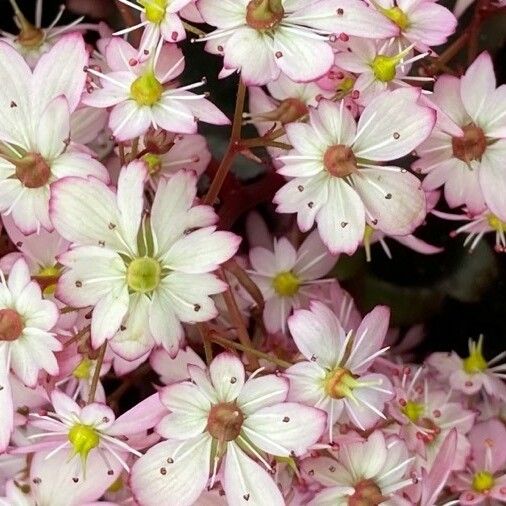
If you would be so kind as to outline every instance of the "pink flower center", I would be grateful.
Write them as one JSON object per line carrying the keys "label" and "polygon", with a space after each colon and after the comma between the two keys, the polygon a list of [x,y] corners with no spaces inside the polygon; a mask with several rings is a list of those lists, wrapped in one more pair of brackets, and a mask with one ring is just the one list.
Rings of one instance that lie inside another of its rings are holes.
{"label": "pink flower center", "polygon": [[23,330],[24,326],[21,316],[15,310],[8,308],[0,310],[0,341],[13,341],[17,339],[21,334]]}
{"label": "pink flower center", "polygon": [[357,168],[357,163],[353,151],[347,146],[339,144],[331,146],[327,149],[324,155],[323,161],[325,169],[334,177],[345,177],[351,175]]}
{"label": "pink flower center", "polygon": [[29,153],[15,162],[16,168],[16,176],[23,185],[28,188],[39,188],[45,186],[48,182],[51,175],[50,167],[44,158],[39,153]]}
{"label": "pink flower center", "polygon": [[380,504],[385,500],[378,485],[372,479],[367,479],[360,482],[354,486],[355,492],[348,500],[348,506],[376,506]]}
{"label": "pink flower center", "polygon": [[270,30],[278,26],[284,17],[284,11],[282,3],[282,0],[250,0],[247,6],[246,15],[246,23],[252,28],[263,31],[264,30]]}
{"label": "pink flower center", "polygon": [[211,436],[221,442],[226,442],[234,440],[239,436],[244,420],[244,415],[234,402],[228,402],[226,403],[222,403],[212,406],[208,416],[207,429]]}
{"label": "pink flower center", "polygon": [[467,163],[471,162],[473,160],[480,160],[486,149],[487,145],[486,139],[482,129],[473,124],[470,124],[462,128],[464,135],[460,137],[453,137],[452,140],[453,155],[457,158]]}

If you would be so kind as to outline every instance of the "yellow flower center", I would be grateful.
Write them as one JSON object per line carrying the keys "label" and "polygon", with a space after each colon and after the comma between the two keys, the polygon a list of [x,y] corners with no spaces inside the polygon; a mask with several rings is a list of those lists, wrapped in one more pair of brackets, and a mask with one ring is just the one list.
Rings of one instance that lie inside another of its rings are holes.
{"label": "yellow flower center", "polygon": [[469,345],[469,356],[463,360],[463,365],[464,371],[468,374],[473,374],[482,372],[486,370],[488,366],[486,361],[483,355],[482,350],[483,336],[480,336],[478,342],[471,341]]}
{"label": "yellow flower center", "polygon": [[90,359],[86,358],[84,358],[76,367],[73,371],[72,373],[75,378],[80,379],[88,379],[90,378],[90,374],[93,363]]}
{"label": "yellow flower center", "polygon": [[139,0],[139,4],[141,4],[145,9],[145,13],[146,19],[152,23],[159,24],[163,21],[165,17],[168,0]]}
{"label": "yellow flower center", "polygon": [[43,295],[53,295],[56,289],[57,282],[61,272],[60,268],[56,266],[50,266],[48,267],[42,267],[36,275],[34,276],[37,281],[43,290]]}
{"label": "yellow flower center", "polygon": [[384,15],[385,15],[398,26],[404,31],[409,25],[409,20],[406,14],[398,7],[393,7],[388,9],[381,9]]}
{"label": "yellow flower center", "polygon": [[490,490],[494,485],[494,479],[493,475],[489,472],[485,471],[479,471],[474,474],[472,482],[472,486],[475,491],[482,493]]}
{"label": "yellow flower center", "polygon": [[152,258],[146,257],[142,257],[132,260],[127,269],[127,283],[130,289],[135,292],[146,293],[153,291],[159,284],[161,277],[161,267],[158,261]]}
{"label": "yellow flower center", "polygon": [[324,389],[327,395],[335,399],[341,399],[345,397],[353,398],[353,389],[359,386],[359,382],[354,378],[350,371],[344,368],[338,367],[328,373],[324,381]]}
{"label": "yellow flower center", "polygon": [[161,169],[162,164],[160,156],[152,153],[148,153],[142,157],[143,161],[146,162],[147,167],[150,174],[153,174],[157,172]]}
{"label": "yellow flower center", "polygon": [[79,455],[84,462],[85,462],[90,451],[98,446],[100,441],[100,437],[97,431],[91,426],[83,424],[75,424],[70,430],[68,434],[68,439],[72,445],[75,455]]}
{"label": "yellow flower center", "polygon": [[131,84],[130,91],[130,95],[139,105],[146,106],[152,106],[160,100],[163,92],[163,86],[157,79],[152,71],[148,71],[139,77]]}
{"label": "yellow flower center", "polygon": [[407,401],[406,405],[401,409],[402,413],[408,417],[412,422],[417,422],[421,416],[424,412],[424,404],[418,403],[411,401]]}
{"label": "yellow flower center", "polygon": [[339,85],[339,87],[338,91],[339,91],[346,94],[353,89],[354,83],[355,85],[355,81],[356,80],[351,77],[347,77],[343,79]]}
{"label": "yellow flower center", "polygon": [[499,232],[506,232],[506,222],[503,221],[493,214],[489,213],[487,216],[487,221],[490,227],[495,230]]}
{"label": "yellow flower center", "polygon": [[374,75],[376,79],[382,82],[388,82],[394,79],[396,75],[396,68],[399,61],[398,56],[394,56],[378,55],[374,59],[371,65]]}
{"label": "yellow flower center", "polygon": [[289,297],[295,295],[298,291],[300,284],[299,278],[289,271],[278,273],[273,280],[272,284],[277,294],[283,297]]}
{"label": "yellow flower center", "polygon": [[123,478],[120,476],[113,482],[113,484],[109,486],[108,491],[109,492],[114,493],[118,492],[122,490],[124,486]]}

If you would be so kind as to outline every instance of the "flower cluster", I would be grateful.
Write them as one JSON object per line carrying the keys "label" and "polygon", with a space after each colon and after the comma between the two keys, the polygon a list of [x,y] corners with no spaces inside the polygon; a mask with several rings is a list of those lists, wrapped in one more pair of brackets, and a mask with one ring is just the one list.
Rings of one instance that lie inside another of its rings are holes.
{"label": "flower cluster", "polygon": [[[0,506],[310,505],[393,506],[493,505],[506,503],[506,351],[487,361],[484,336],[469,341],[468,355],[435,351],[424,357],[414,348],[423,338],[422,326],[412,328],[396,343],[395,313],[389,306],[353,298],[337,281],[340,262],[356,253],[371,262],[371,245],[378,241],[390,258],[389,238],[425,256],[444,250],[413,235],[429,218],[465,222],[450,235],[465,233],[472,252],[486,233],[495,233],[495,252],[506,252],[506,85],[497,86],[491,54],[476,50],[483,18],[504,9],[504,2],[480,1],[468,31],[462,33],[454,13],[432,0],[117,0],[112,23],[84,23],[84,17],[60,26],[63,9],[46,29],[42,1],[37,0],[34,22],[11,0],[18,33],[0,32],[0,252]],[[216,78],[238,82],[234,116],[225,115],[206,77],[187,79],[201,69],[188,57],[189,43],[222,66]],[[449,62],[467,43],[470,65],[455,71]],[[218,157],[214,134],[232,125],[227,148]],[[245,161],[259,166],[253,179],[242,171]],[[469,7],[469,0],[458,0],[456,14]],[[439,48],[455,35],[449,50]]]}

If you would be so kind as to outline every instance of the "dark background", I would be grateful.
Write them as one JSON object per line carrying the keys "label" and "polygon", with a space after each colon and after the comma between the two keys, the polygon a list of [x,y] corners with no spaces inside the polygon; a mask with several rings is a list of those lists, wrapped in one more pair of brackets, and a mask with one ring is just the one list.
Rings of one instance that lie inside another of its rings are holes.
{"label": "dark background", "polygon": [[[459,222],[447,223],[429,215],[426,225],[416,232],[418,236],[446,249],[443,253],[432,256],[420,255],[390,240],[388,242],[393,254],[393,261],[387,258],[379,245],[373,246],[373,263],[366,264],[362,251],[350,258],[343,255],[336,268],[336,274],[346,288],[352,292],[361,308],[365,310],[379,303],[387,303],[393,307],[393,323],[405,330],[412,324],[425,322],[427,337],[420,350],[420,356],[430,351],[454,349],[465,355],[468,337],[477,338],[480,333],[485,334],[485,355],[490,358],[506,348],[506,254],[498,254],[493,251],[494,238],[492,234],[485,238],[471,255],[462,247],[463,236],[452,240],[448,233],[458,226]],[[221,64],[219,58],[204,53],[202,45],[185,42],[183,49],[189,63],[184,77],[192,82],[205,75],[208,79],[212,100],[228,114],[232,113],[237,79],[232,77],[218,83],[216,78]],[[498,83],[506,83],[506,14],[492,16],[483,26],[480,39],[480,48],[490,50],[494,58]],[[97,1],[89,3],[85,0],[70,2],[79,10],[98,9],[98,14],[115,26],[123,27],[112,0]],[[219,158],[227,143],[227,130],[207,127],[202,129],[209,139],[215,156]],[[258,178],[258,167],[243,158],[239,158],[234,168],[239,177],[253,181]],[[15,27],[12,21],[12,10],[8,0],[0,0],[0,28],[15,34]],[[58,12],[59,1],[45,0],[43,26],[47,26]],[[33,20],[36,0],[19,0],[18,4],[29,20]],[[450,63],[453,69],[461,70],[465,61],[463,54]],[[77,17],[77,13],[66,11],[59,24],[68,23]],[[459,30],[468,25],[472,12],[472,7],[460,21]],[[266,207],[263,211],[267,217],[272,216],[272,209]],[[441,201],[437,208],[447,211]],[[93,21],[94,17],[88,17],[86,21]],[[241,227],[241,219],[236,226]],[[440,53],[444,48],[437,48]]]}

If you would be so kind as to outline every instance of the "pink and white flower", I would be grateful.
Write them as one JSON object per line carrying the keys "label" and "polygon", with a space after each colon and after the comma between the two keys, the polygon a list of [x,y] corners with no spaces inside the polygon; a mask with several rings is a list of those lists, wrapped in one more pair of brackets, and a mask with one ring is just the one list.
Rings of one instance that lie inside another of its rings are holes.
{"label": "pink and white flower", "polygon": [[356,250],[364,235],[366,223],[390,235],[407,235],[424,219],[426,206],[424,194],[418,179],[404,169],[382,163],[405,156],[429,136],[435,121],[435,112],[417,104],[420,92],[413,89],[400,89],[382,94],[366,107],[357,124],[343,102],[339,104],[322,99],[316,109],[310,109],[310,124],[290,124],[286,126],[288,138],[294,147],[287,156],[278,157],[284,164],[279,173],[292,179],[278,191],[274,199],[279,213],[297,213],[297,221],[301,231],[308,231],[316,220],[322,240],[333,253],[344,252],[351,254]]}
{"label": "pink and white flower", "polygon": [[108,183],[108,175],[104,166],[92,158],[82,147],[71,145],[70,115],[76,108],[80,100],[86,77],[83,68],[88,59],[82,35],[70,34],[61,38],[52,49],[41,57],[32,73],[26,62],[10,45],[0,41],[0,79],[4,84],[0,90],[0,100],[3,105],[3,113],[0,128],[0,139],[2,143],[0,150],[0,213],[11,214],[16,225],[26,234],[37,232],[42,227],[52,230],[48,209],[51,183],[63,177],[70,176],[84,177],[91,175]]}
{"label": "pink and white flower", "polygon": [[333,312],[322,303],[314,301],[310,303],[310,310],[297,310],[288,320],[288,325],[294,341],[306,360],[297,363],[285,370],[290,382],[290,399],[323,409],[328,413],[328,423],[329,439],[333,440],[333,427],[336,422],[350,421],[353,425],[362,430],[370,428],[380,419],[386,416],[381,412],[385,404],[394,394],[390,381],[385,375],[369,372],[374,360],[388,349],[381,347],[388,329],[389,311],[385,306],[378,306],[365,317],[357,329],[346,334]]}
{"label": "pink and white flower", "polygon": [[311,285],[323,282],[319,279],[327,274],[336,263],[337,258],[329,253],[315,230],[304,241],[297,250],[285,236],[274,240],[273,249],[268,249],[261,247],[255,247],[250,250],[249,257],[252,268],[249,272],[252,279],[261,290],[265,301],[265,305],[263,317],[265,325],[268,331],[273,333],[279,330],[285,331],[287,318],[294,309],[308,304]]}
{"label": "pink and white flower", "polygon": [[33,388],[37,385],[38,375],[42,369],[54,376],[58,373],[58,365],[53,352],[61,350],[61,345],[51,332],[58,319],[58,310],[53,302],[42,299],[41,291],[37,283],[31,280],[27,264],[23,259],[19,259],[12,268],[7,282],[1,272],[0,297],[0,403],[2,407],[2,415],[0,419],[0,453],[7,447],[13,427],[13,402],[9,377],[10,369],[26,385]]}
{"label": "pink and white flower", "polygon": [[447,353],[439,352],[434,353],[427,359],[427,363],[435,369],[440,380],[449,382],[451,387],[468,395],[473,395],[483,390],[490,395],[506,401],[506,363],[500,363],[506,356],[506,350],[487,362],[483,354],[483,335],[481,335],[477,342],[470,339],[468,343],[469,354],[467,358],[462,358],[454,352]]}
{"label": "pink and white flower", "polygon": [[[320,437],[324,429],[326,417],[323,411],[296,403],[287,402],[288,382],[280,376],[272,375],[258,376],[259,371],[246,380],[244,366],[237,357],[228,353],[222,353],[213,360],[208,370],[190,364],[188,370],[192,381],[175,384],[163,389],[160,394],[162,402],[170,412],[157,426],[156,431],[168,440],[154,446],[133,466],[131,478],[132,490],[137,501],[145,506],[158,505],[161,497],[177,497],[179,506],[192,505],[208,484],[211,489],[218,477],[222,484],[229,504],[283,505],[284,501],[280,491],[265,469],[271,470],[269,455],[287,458],[305,453]],[[259,460],[264,467],[254,461]]]}
{"label": "pink and white flower", "polygon": [[340,445],[338,460],[324,456],[306,459],[302,464],[302,468],[306,476],[324,486],[308,504],[310,506],[349,505],[406,504],[395,502],[397,498],[394,493],[413,484],[413,477],[408,475],[414,457],[410,457],[406,446],[400,439],[394,438],[386,439],[382,432],[374,431],[366,441],[355,442]]}
{"label": "pink and white flower", "polygon": [[218,29],[201,39],[207,41],[206,49],[212,53],[224,55],[224,69],[240,70],[242,79],[249,85],[263,85],[275,80],[283,73],[292,80],[302,82],[312,81],[324,75],[333,63],[333,51],[328,41],[331,34],[343,32],[350,35],[375,38],[393,37],[397,31],[395,26],[372,9],[357,0],[319,0],[307,3],[296,0],[199,0],[197,5],[205,21]]}
{"label": "pink and white flower", "polygon": [[109,126],[114,136],[120,141],[132,139],[146,132],[150,126],[160,127],[171,132],[186,134],[193,134],[197,132],[197,122],[201,121],[221,125],[230,123],[225,115],[206,98],[207,94],[196,95],[189,91],[205,84],[204,80],[190,85],[179,87],[170,83],[180,75],[184,68],[184,57],[177,47],[170,45],[165,47],[159,43],[154,54],[145,62],[140,62],[137,57],[137,50],[119,37],[113,37],[107,46],[105,54],[107,63],[111,71],[103,73],[91,67],[87,69],[89,73],[98,77],[102,85],[89,88],[91,92],[82,99],[85,104],[99,108],[112,108],[109,120]]}
{"label": "pink and white flower", "polygon": [[216,231],[217,216],[210,206],[194,206],[197,178],[193,172],[180,171],[169,180],[161,181],[153,202],[149,222],[143,216],[143,193],[147,169],[144,163],[135,160],[121,171],[116,193],[99,180],[90,179],[65,178],[54,185],[51,203],[51,216],[59,233],[74,245],[69,251],[60,256],[59,261],[66,268],[58,282],[56,296],[72,307],[94,306],[91,324],[92,345],[97,349],[105,340],[115,338],[111,344],[114,350],[123,357],[132,360],[144,354],[156,345],[163,345],[173,356],[177,353],[184,336],[181,322],[193,322],[206,321],[218,315],[211,295],[225,291],[226,284],[211,273],[221,264],[233,256],[241,239],[229,232]]}
{"label": "pink and white flower", "polygon": [[[413,170],[427,175],[422,183],[426,190],[432,190],[444,185],[444,195],[449,206],[453,208],[463,205],[473,214],[481,213],[488,207],[489,211],[501,219],[506,220],[506,209],[505,200],[500,189],[506,184],[506,172],[503,168],[503,161],[506,154],[506,84],[497,88],[492,62],[488,53],[483,52],[467,70],[462,78],[446,75],[440,77],[436,83],[431,99],[439,109],[439,120],[432,134],[416,151],[420,159],[413,163]],[[441,120],[449,121],[458,130],[449,132]]]}

